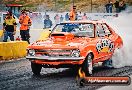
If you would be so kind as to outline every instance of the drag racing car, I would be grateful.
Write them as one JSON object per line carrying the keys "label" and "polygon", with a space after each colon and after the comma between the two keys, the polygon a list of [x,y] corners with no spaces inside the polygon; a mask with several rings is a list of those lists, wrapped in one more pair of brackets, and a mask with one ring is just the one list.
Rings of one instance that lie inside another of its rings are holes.
{"label": "drag racing car", "polygon": [[32,71],[35,75],[40,75],[40,74],[42,67],[47,68],[64,68],[81,67],[83,71],[84,71],[86,75],[91,75],[93,70],[93,66],[94,64],[99,62],[103,62],[102,66],[103,65],[108,64],[108,63],[112,65],[111,59],[115,49],[119,49],[123,46],[123,42],[121,37],[117,34],[115,32],[106,22],[102,21],[68,21],[56,25],[51,32],[47,40],[40,40],[28,46],[27,51],[28,53],[26,57],[28,59],[31,61],[31,65]]}

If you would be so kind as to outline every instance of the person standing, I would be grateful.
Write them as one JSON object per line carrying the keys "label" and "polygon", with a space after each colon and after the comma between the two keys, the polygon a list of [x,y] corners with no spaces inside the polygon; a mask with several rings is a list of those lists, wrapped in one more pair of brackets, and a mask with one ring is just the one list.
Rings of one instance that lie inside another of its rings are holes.
{"label": "person standing", "polygon": [[17,23],[16,25],[16,19],[13,17],[12,12],[8,11],[10,12],[7,12],[3,25],[4,38],[3,42],[7,42],[8,36],[9,36],[11,41],[14,41],[14,36],[16,33],[16,27]]}
{"label": "person standing", "polygon": [[82,20],[82,16],[83,16],[82,12],[79,12],[78,15],[78,20]]}
{"label": "person standing", "polygon": [[112,11],[113,5],[111,1],[108,1],[110,2],[105,5],[106,9],[107,14],[108,13],[112,13]]}
{"label": "person standing", "polygon": [[87,20],[89,18],[85,15],[87,14],[85,12],[83,16],[82,15],[82,20]]}
{"label": "person standing", "polygon": [[45,21],[47,13],[45,12],[43,17]]}
{"label": "person standing", "polygon": [[119,13],[119,0],[116,0],[116,2],[114,4],[116,11],[116,13]]}
{"label": "person standing", "polygon": [[113,4],[110,0],[109,7],[109,13],[112,13],[113,11]]}
{"label": "person standing", "polygon": [[78,20],[78,13],[76,11],[76,19],[74,20]]}
{"label": "person standing", "polygon": [[52,24],[52,22],[49,17],[49,15],[46,15],[46,19],[44,21],[44,29],[49,28],[51,28]]}
{"label": "person standing", "polygon": [[65,21],[68,21],[69,20],[69,16],[67,12],[65,16]]}
{"label": "person standing", "polygon": [[55,22],[55,24],[59,24],[60,22],[60,18],[58,14],[56,14],[54,18]]}
{"label": "person standing", "polygon": [[119,12],[121,12],[125,10],[126,8],[126,4],[124,0],[121,0],[119,3]]}
{"label": "person standing", "polygon": [[40,12],[38,15],[38,22],[41,22],[42,20],[42,14]]}
{"label": "person standing", "polygon": [[61,15],[60,20],[60,22],[63,22],[64,17]]}
{"label": "person standing", "polygon": [[76,19],[76,14],[74,6],[70,12],[70,16],[69,14],[70,18],[70,21],[75,21]]}
{"label": "person standing", "polygon": [[23,11],[22,12],[22,13],[20,17],[19,18],[19,23],[21,24],[20,29],[20,34],[23,41],[28,41],[26,42],[30,43],[30,38],[29,29],[32,24],[31,18],[29,17],[26,10],[25,10]]}

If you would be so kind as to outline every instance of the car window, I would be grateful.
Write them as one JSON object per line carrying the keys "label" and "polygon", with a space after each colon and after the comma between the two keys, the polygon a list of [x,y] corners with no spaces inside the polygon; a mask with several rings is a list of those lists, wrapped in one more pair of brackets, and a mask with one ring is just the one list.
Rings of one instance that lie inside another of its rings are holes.
{"label": "car window", "polygon": [[77,36],[83,36],[94,37],[94,25],[92,24],[80,24],[78,27],[74,28],[73,32],[71,33],[73,33]]}
{"label": "car window", "polygon": [[80,36],[81,38],[81,36],[88,37],[94,37],[94,25],[92,23],[88,24],[84,23],[80,23],[76,24],[72,23],[66,23],[68,24],[64,23],[60,23],[62,24],[58,24],[54,29],[53,32],[68,32],[72,33],[76,36]]}
{"label": "car window", "polygon": [[96,24],[96,36],[101,37],[105,36],[105,32],[102,25],[100,24]]}
{"label": "car window", "polygon": [[54,28],[54,32],[61,32],[64,27],[62,26],[64,25],[58,25]]}
{"label": "car window", "polygon": [[105,32],[105,35],[111,35],[111,33],[109,29],[106,24],[102,24],[103,28]]}

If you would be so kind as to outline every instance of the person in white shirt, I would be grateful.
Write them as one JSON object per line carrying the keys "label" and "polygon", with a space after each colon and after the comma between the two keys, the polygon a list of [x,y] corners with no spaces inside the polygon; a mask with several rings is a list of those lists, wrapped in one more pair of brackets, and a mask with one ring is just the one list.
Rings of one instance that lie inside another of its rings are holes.
{"label": "person in white shirt", "polygon": [[80,11],[78,14],[78,20],[82,20],[82,17],[83,15]]}

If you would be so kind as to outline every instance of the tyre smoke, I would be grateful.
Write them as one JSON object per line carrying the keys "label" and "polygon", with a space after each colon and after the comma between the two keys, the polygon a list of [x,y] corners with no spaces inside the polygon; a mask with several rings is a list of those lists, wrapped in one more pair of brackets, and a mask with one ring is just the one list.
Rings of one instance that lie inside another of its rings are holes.
{"label": "tyre smoke", "polygon": [[123,41],[123,46],[120,50],[116,50],[112,58],[113,62],[113,66],[116,68],[118,68],[126,66],[132,66],[132,22],[131,17],[132,19],[132,13],[128,13],[124,12],[118,15],[120,16],[118,18],[110,19],[108,20],[107,18],[107,20],[112,27],[116,32],[118,34],[122,37]]}

